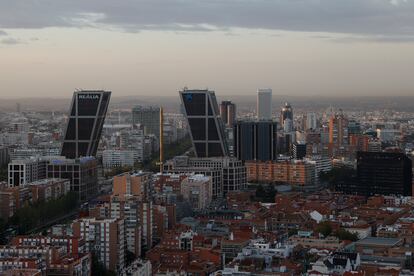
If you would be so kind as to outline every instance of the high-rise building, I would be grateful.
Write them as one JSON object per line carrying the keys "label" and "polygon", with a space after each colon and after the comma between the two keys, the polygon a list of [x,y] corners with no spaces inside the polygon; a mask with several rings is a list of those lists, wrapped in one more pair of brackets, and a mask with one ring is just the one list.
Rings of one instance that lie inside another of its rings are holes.
{"label": "high-rise building", "polygon": [[184,199],[188,200],[192,208],[196,210],[200,210],[204,209],[208,207],[212,199],[212,180],[210,177],[198,174],[196,174],[188,177],[183,180],[181,184],[181,193]]}
{"label": "high-rise building", "polygon": [[228,147],[224,132],[224,125],[221,119],[216,98],[214,91],[204,90],[191,90],[186,88],[179,92],[182,103],[188,123],[192,142],[197,157],[221,157],[229,155]]}
{"label": "high-rise building", "polygon": [[144,131],[145,136],[146,135],[154,135],[159,138],[160,130],[160,109],[159,107],[147,106],[137,106],[132,109],[132,120],[134,125],[138,125],[139,124]]}
{"label": "high-rise building", "polygon": [[292,132],[293,130],[293,121],[291,119],[287,118],[286,118],[283,123],[283,131],[286,133]]}
{"label": "high-rise building", "polygon": [[349,120],[348,125],[348,134],[351,135],[357,135],[362,133],[360,123],[354,120]]}
{"label": "high-rise building", "polygon": [[307,144],[305,143],[294,143],[292,147],[292,150],[294,159],[302,159],[306,156],[307,150]]}
{"label": "high-rise building", "polygon": [[257,108],[256,106],[257,118],[260,120],[271,120],[272,118],[272,89],[258,89],[257,92]]}
{"label": "high-rise building", "polygon": [[329,121],[329,143],[333,145],[338,146],[347,145],[348,143],[348,119],[342,114],[336,114],[331,117]]}
{"label": "high-rise building", "polygon": [[306,118],[306,130],[316,130],[317,126],[317,117],[315,113],[313,112],[309,112],[311,113],[307,113]]}
{"label": "high-rise building", "polygon": [[237,121],[234,127],[234,155],[240,160],[258,160],[263,161],[276,160],[277,156],[277,123],[272,121]]}
{"label": "high-rise building", "polygon": [[280,123],[282,128],[284,128],[285,122],[285,120],[289,119],[293,124],[293,110],[291,106],[287,101],[284,106],[282,108],[280,118]]}
{"label": "high-rise building", "polygon": [[220,105],[220,115],[224,124],[229,127],[232,127],[235,121],[236,117],[236,105],[230,101],[222,101]]}
{"label": "high-rise building", "polygon": [[141,225],[140,218],[139,214],[142,203],[136,196],[132,196],[128,195],[126,196],[112,195],[110,201],[110,218],[124,219],[124,223],[125,227],[124,229],[126,244],[126,249],[133,253],[137,256],[141,256]]}
{"label": "high-rise building", "polygon": [[350,192],[369,196],[377,194],[388,195],[395,195],[412,196],[412,161],[404,153],[376,152],[357,152],[357,185],[350,190]]}
{"label": "high-rise building", "polygon": [[115,218],[107,219],[86,218],[82,218],[73,222],[72,227],[75,236],[84,238],[88,251],[93,252],[100,262],[109,270],[116,271],[123,269],[125,264],[125,249],[124,220]]}
{"label": "high-rise building", "polygon": [[61,151],[61,155],[71,159],[90,156],[96,156],[97,151],[106,114],[110,99],[111,92],[105,91],[95,91],[83,90],[74,92],[64,139]]}

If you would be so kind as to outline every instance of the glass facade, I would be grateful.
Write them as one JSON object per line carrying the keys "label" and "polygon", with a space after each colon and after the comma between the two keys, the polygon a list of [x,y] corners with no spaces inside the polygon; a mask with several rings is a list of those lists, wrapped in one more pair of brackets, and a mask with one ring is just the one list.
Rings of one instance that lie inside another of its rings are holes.
{"label": "glass facade", "polygon": [[224,125],[220,116],[218,106],[214,92],[206,90],[184,90],[180,92],[182,104],[188,123],[191,137],[195,151],[196,157],[217,157],[228,156],[228,148],[224,133]]}
{"label": "glass facade", "polygon": [[240,160],[249,160],[268,161],[275,160],[277,156],[277,123],[272,121],[237,121],[234,127],[234,132],[235,156]]}
{"label": "glass facade", "polygon": [[70,114],[62,146],[61,155],[71,159],[88,156],[96,156],[96,154],[106,114],[110,99],[111,92],[107,91],[80,91],[74,93],[71,106]]}

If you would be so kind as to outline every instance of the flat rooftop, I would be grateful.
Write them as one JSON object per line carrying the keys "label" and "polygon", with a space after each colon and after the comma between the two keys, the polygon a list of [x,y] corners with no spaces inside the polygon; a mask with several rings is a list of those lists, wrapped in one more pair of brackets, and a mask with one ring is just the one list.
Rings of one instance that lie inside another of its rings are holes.
{"label": "flat rooftop", "polygon": [[391,238],[373,237],[367,237],[363,239],[356,242],[354,243],[357,245],[371,245],[390,246],[394,246],[401,242],[401,239],[397,238]]}

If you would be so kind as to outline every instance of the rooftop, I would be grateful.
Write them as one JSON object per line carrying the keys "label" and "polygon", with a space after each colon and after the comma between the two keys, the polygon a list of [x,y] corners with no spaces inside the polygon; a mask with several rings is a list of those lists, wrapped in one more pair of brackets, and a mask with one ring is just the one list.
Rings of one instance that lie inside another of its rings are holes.
{"label": "rooftop", "polygon": [[379,245],[392,246],[397,245],[400,241],[401,243],[401,239],[397,238],[391,238],[373,237],[367,237],[363,239],[356,242],[357,245]]}

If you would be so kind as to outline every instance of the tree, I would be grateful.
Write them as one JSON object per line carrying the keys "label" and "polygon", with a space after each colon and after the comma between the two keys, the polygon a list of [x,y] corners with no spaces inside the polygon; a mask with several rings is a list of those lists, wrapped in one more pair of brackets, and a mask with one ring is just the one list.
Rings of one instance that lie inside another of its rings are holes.
{"label": "tree", "polygon": [[7,164],[1,167],[0,168],[0,182],[3,181],[7,181],[8,179],[7,180],[8,176],[8,166]]}
{"label": "tree", "polygon": [[17,210],[15,214],[9,219],[9,225],[13,225],[17,226],[18,232],[20,234],[25,234],[33,230],[38,227],[42,227],[49,222],[71,212],[77,208],[78,204],[78,197],[76,193],[71,192],[66,195],[58,199],[54,199],[46,202],[38,202],[23,207]]}
{"label": "tree", "polygon": [[274,203],[275,201],[275,197],[277,192],[274,186],[275,185],[269,185],[265,186],[262,184],[258,184],[256,190],[255,194],[256,200],[267,203]]}
{"label": "tree", "polygon": [[329,222],[326,221],[324,222],[319,223],[317,227],[316,226],[316,231],[321,234],[325,237],[329,236],[332,232],[332,227]]}
{"label": "tree", "polygon": [[136,258],[136,255],[132,252],[128,250],[126,250],[125,258],[125,262],[127,266],[131,264]]}
{"label": "tree", "polygon": [[343,228],[340,228],[337,232],[336,230],[335,236],[339,238],[340,240],[344,240],[355,241],[359,240],[358,235],[356,233],[352,233]]}
{"label": "tree", "polygon": [[94,254],[92,254],[92,258],[91,273],[92,276],[114,276],[116,275],[114,272],[110,271],[100,262],[99,261],[98,257]]}
{"label": "tree", "polygon": [[288,236],[290,237],[297,234],[298,233],[297,229],[290,229],[288,232]]}

